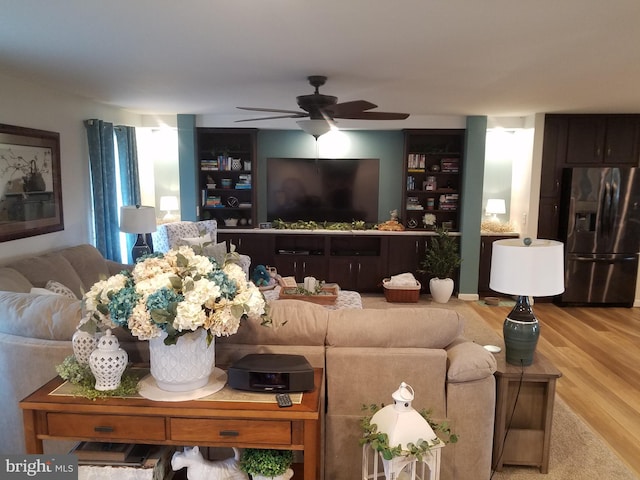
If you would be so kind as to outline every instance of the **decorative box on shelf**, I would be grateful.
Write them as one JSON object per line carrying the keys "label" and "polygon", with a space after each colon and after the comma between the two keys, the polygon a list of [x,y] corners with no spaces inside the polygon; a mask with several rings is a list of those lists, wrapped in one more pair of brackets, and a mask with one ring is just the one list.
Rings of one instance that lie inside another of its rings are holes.
{"label": "decorative box on shelf", "polygon": [[384,292],[386,301],[392,303],[418,303],[421,287],[420,282],[416,280],[416,286],[400,285],[393,285],[390,283],[391,279],[386,277],[383,281]]}

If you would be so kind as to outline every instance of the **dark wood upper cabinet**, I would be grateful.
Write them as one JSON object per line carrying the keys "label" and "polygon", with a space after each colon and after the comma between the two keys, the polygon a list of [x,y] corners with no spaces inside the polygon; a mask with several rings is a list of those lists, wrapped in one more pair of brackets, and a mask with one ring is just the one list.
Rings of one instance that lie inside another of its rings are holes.
{"label": "dark wood upper cabinet", "polygon": [[588,166],[605,164],[610,165],[638,165],[640,134],[640,122],[637,115],[578,115],[569,117],[568,126],[566,163],[571,166],[576,165]]}
{"label": "dark wood upper cabinet", "polygon": [[545,122],[541,172],[541,184],[540,197],[554,197],[560,195],[562,169],[564,165],[567,152],[567,139],[568,121],[566,117],[548,117]]}

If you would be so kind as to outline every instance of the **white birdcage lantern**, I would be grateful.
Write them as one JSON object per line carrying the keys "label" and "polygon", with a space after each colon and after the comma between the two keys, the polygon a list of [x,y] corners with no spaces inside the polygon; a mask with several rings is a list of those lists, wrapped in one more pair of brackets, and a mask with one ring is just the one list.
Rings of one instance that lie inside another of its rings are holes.
{"label": "white birdcage lantern", "polygon": [[[377,431],[388,435],[389,447],[401,446],[402,454],[389,459],[383,457],[382,452],[377,452],[369,443],[363,444],[363,455],[362,460],[363,480],[438,480],[440,476],[441,448],[446,444],[438,438],[425,418],[412,407],[414,392],[411,386],[402,381],[399,388],[392,394],[394,403],[379,410],[373,415],[370,423],[377,425]],[[424,440],[428,442],[429,448],[420,458],[410,454],[407,445],[411,443],[417,445]],[[382,471],[379,470],[382,463]]]}

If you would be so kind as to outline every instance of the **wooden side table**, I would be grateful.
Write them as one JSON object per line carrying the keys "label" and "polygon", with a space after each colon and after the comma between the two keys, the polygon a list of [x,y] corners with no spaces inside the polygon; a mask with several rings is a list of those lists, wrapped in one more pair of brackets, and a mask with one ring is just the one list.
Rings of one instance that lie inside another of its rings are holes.
{"label": "wooden side table", "polygon": [[302,402],[286,408],[279,408],[276,403],[240,402],[200,400],[177,402],[162,402],[140,398],[112,398],[93,401],[82,397],[51,395],[52,391],[64,382],[59,376],[19,402],[23,411],[26,451],[31,454],[43,452],[43,439],[60,439],[126,443],[141,443],[161,445],[189,445],[298,450],[304,453],[304,480],[316,480],[320,474],[320,393],[322,381],[322,369],[314,369],[314,391],[303,393]]}
{"label": "wooden side table", "polygon": [[[506,363],[504,349],[496,358],[498,365],[496,373],[497,394],[493,452],[493,468],[500,472],[504,464],[513,465],[538,466],[542,473],[548,473],[550,441],[556,381],[562,374],[548,359],[538,352],[535,353],[533,364],[526,367],[517,366]],[[514,409],[517,395],[517,405]]]}

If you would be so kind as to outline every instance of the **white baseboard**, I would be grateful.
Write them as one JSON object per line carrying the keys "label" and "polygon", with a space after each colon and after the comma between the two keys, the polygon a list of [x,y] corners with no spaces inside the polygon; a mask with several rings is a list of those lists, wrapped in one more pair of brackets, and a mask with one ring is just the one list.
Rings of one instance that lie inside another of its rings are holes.
{"label": "white baseboard", "polygon": [[466,301],[475,301],[479,300],[479,295],[477,294],[464,294],[460,293],[459,295],[458,293],[458,299]]}

